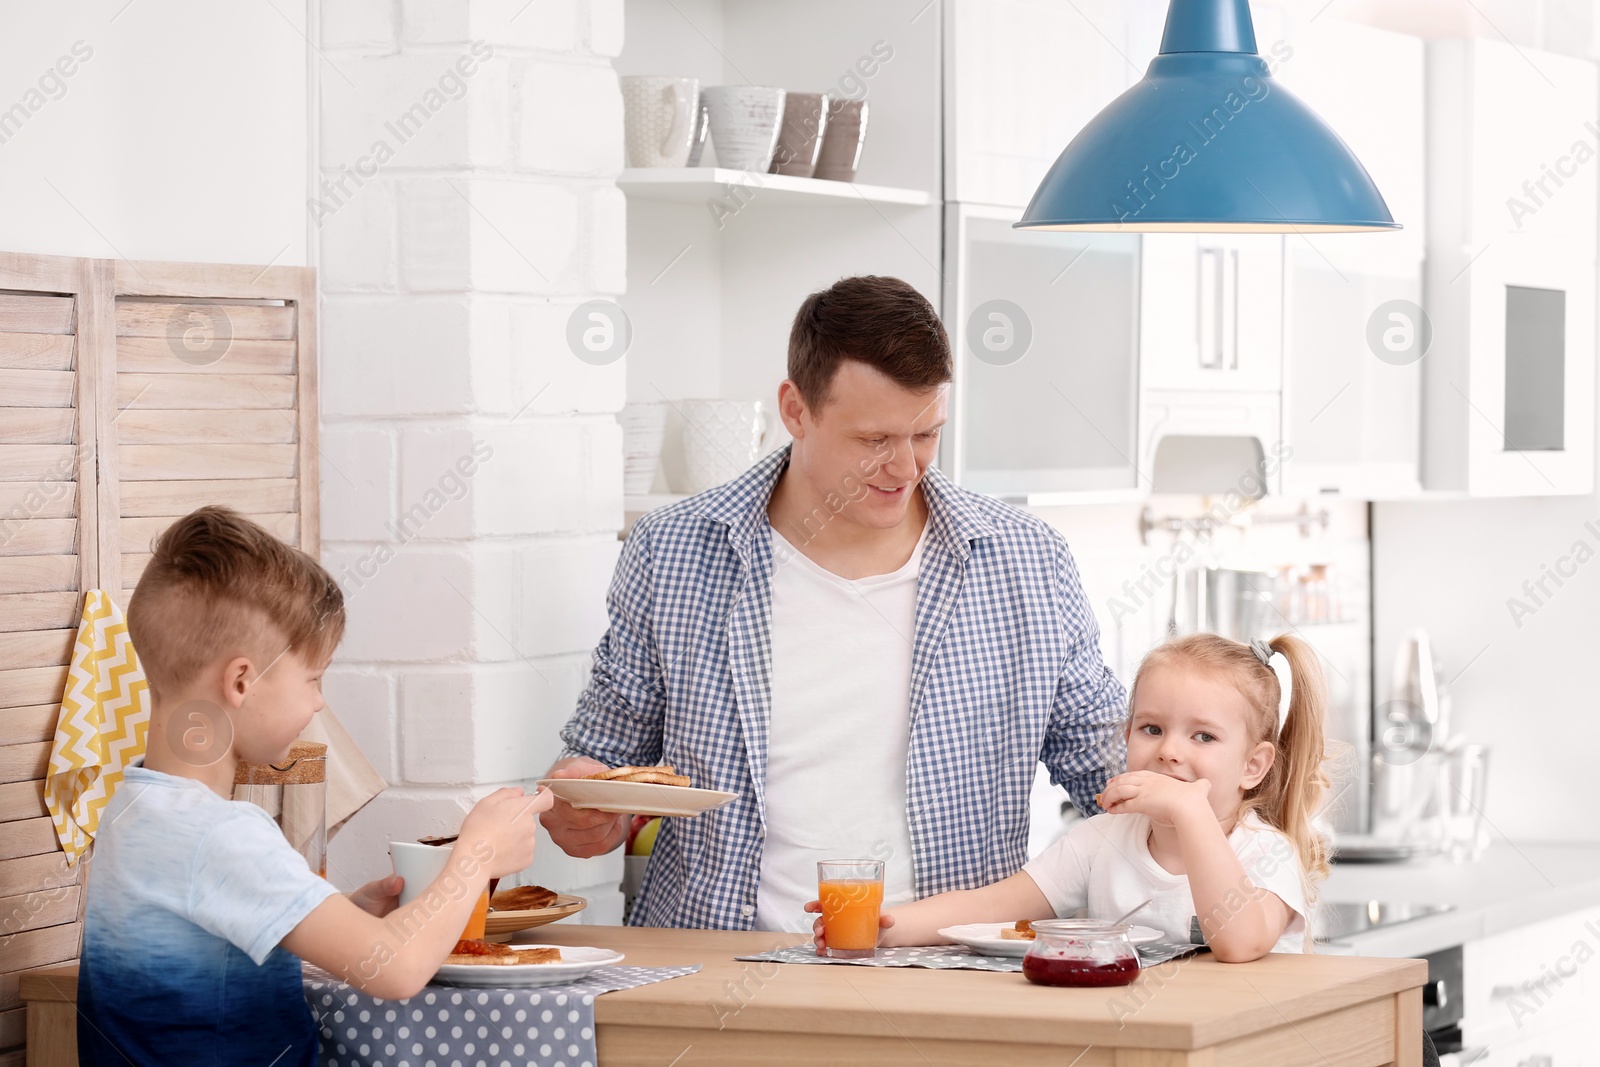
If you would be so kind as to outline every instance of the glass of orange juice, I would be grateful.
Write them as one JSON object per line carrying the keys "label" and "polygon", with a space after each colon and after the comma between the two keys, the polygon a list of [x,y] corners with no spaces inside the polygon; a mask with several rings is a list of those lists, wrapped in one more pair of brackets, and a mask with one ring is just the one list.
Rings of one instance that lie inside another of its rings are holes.
{"label": "glass of orange juice", "polygon": [[884,862],[872,860],[835,860],[818,862],[818,892],[823,911],[825,955],[838,958],[865,958],[875,956],[878,941],[880,912],[883,899]]}

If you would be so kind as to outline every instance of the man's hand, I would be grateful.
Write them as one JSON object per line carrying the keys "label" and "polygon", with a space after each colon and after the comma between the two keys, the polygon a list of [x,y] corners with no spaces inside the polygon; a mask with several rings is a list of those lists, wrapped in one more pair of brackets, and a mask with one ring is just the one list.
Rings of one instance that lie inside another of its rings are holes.
{"label": "man's hand", "polygon": [[1148,815],[1153,822],[1165,826],[1174,826],[1186,816],[1215,819],[1209,800],[1210,782],[1205,779],[1187,782],[1153,771],[1132,771],[1112,778],[1098,798],[1101,807],[1109,813],[1138,813]]}
{"label": "man's hand", "polygon": [[[610,852],[625,840],[632,816],[606,813],[590,809],[577,809],[557,798],[552,807],[541,815],[541,822],[556,845],[569,855],[578,858],[589,858]],[[556,762],[546,777],[557,778],[582,778],[608,769],[605,765],[584,757],[573,757]]]}
{"label": "man's hand", "polygon": [[374,916],[381,918],[387,915],[397,907],[404,882],[400,875],[390,875],[367,883],[349,894],[350,900],[363,910]]}

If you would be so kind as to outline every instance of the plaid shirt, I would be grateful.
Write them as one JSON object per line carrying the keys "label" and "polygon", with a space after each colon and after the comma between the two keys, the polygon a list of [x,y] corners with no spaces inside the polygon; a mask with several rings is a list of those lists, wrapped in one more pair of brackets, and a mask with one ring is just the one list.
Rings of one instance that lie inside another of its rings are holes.
{"label": "plaid shirt", "polygon": [[[1094,796],[1125,758],[1119,726],[1125,714],[1125,691],[1100,658],[1099,633],[1065,540],[1044,522],[1018,509],[958,488],[935,468],[922,479],[930,526],[919,571],[912,673],[906,805],[918,897],[985,885],[1017,872],[1027,858],[1030,789],[1040,760],[1085,813],[1097,813]],[[608,596],[610,625],[595,652],[590,679],[561,735],[568,755],[587,756],[610,766],[669,762],[699,786],[734,792],[738,800],[693,819],[665,819],[629,922],[646,926],[753,929],[765,828],[764,802],[771,695],[772,548],[766,506],[789,457],[783,448],[732,482],[642,517],[626,541]]]}

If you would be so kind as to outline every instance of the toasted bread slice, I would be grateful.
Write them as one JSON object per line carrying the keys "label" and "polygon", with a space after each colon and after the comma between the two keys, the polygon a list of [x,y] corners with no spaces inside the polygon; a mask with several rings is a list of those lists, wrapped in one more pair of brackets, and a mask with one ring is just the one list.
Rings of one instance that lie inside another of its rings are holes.
{"label": "toasted bread slice", "polygon": [[561,962],[562,957],[558,948],[550,947],[535,947],[516,950],[516,963],[520,965],[529,964],[539,964],[557,962]]}
{"label": "toasted bread slice", "polygon": [[585,777],[590,780],[620,781],[681,787],[689,787],[692,779],[675,773],[675,769],[670,764],[651,767],[628,766],[615,768]]}
{"label": "toasted bread slice", "polygon": [[618,780],[639,772],[657,772],[669,774],[675,774],[675,768],[670,765],[646,766],[634,766],[630,765],[610,769],[584,777],[593,780]]}
{"label": "toasted bread slice", "polygon": [[517,948],[513,946],[478,939],[458,941],[453,952],[444,959],[446,964],[508,966],[560,962],[561,958],[559,949],[552,947]]}
{"label": "toasted bread slice", "polygon": [[556,892],[541,886],[519,886],[494,894],[490,901],[490,910],[507,911],[535,910],[549,907],[555,903],[558,896]]}
{"label": "toasted bread slice", "polygon": [[690,787],[691,779],[685,776],[655,771],[639,771],[617,779],[612,779],[617,781],[678,787]]}

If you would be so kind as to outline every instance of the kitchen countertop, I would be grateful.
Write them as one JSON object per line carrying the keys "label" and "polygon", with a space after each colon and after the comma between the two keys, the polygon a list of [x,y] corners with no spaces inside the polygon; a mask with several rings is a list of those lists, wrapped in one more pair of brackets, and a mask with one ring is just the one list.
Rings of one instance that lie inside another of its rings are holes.
{"label": "kitchen countertop", "polygon": [[1537,922],[1600,905],[1600,844],[1516,843],[1501,840],[1491,845],[1480,859],[1460,864],[1439,857],[1402,863],[1336,864],[1320,895],[1328,902],[1357,902],[1372,900],[1400,903],[1453,904],[1453,911],[1363,933],[1318,947],[1323,953],[1374,956],[1418,956]]}

